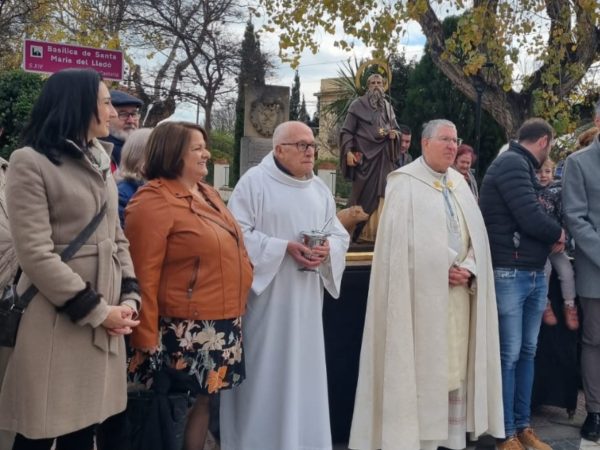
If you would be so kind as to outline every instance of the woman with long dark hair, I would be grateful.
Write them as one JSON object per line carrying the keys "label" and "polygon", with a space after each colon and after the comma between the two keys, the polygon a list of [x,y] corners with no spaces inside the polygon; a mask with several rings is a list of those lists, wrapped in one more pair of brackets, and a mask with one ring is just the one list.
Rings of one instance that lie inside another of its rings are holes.
{"label": "woman with long dark hair", "polygon": [[[17,432],[13,450],[50,449],[56,440],[56,450],[92,450],[95,425],[124,410],[126,405],[126,383],[124,334],[128,334],[138,323],[136,317],[140,299],[126,240],[121,230],[117,210],[117,188],[110,171],[109,148],[103,147],[97,139],[109,135],[109,119],[116,115],[108,91],[99,74],[91,70],[66,70],[54,74],[45,83],[24,132],[23,147],[12,154],[7,178],[6,195],[9,219],[18,261],[22,271],[17,290],[21,294],[33,284],[39,290],[24,312],[0,393],[0,428]],[[95,230],[70,259],[63,261],[60,254],[99,213],[102,218]]]}

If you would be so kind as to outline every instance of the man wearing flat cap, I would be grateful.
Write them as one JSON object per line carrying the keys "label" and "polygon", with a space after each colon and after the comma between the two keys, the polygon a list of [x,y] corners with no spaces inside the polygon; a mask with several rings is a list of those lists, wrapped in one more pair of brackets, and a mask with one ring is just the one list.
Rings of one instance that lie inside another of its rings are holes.
{"label": "man wearing flat cap", "polygon": [[125,92],[117,90],[110,90],[112,104],[117,112],[117,117],[110,118],[110,135],[104,140],[114,145],[111,156],[111,169],[113,173],[119,168],[122,147],[129,136],[139,127],[140,109],[144,104],[141,100]]}

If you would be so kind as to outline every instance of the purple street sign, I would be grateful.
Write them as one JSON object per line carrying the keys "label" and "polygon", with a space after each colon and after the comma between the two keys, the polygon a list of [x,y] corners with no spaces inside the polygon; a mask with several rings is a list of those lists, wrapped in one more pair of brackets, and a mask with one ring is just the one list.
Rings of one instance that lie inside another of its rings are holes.
{"label": "purple street sign", "polygon": [[79,46],[73,45],[25,39],[24,47],[23,70],[33,72],[53,73],[66,68],[94,69],[106,79],[119,81],[123,80],[123,56],[122,51]]}

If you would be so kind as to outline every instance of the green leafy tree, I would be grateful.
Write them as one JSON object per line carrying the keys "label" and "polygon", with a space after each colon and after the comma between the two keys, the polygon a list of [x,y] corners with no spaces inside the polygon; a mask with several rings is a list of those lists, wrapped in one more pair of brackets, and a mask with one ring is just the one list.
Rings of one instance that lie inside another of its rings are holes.
{"label": "green leafy tree", "polygon": [[[260,0],[268,17],[266,30],[279,30],[280,57],[297,65],[302,51],[308,49],[316,53],[322,40],[321,30],[332,35],[341,27],[346,35],[334,41],[335,46],[350,50],[355,39],[375,48],[374,57],[382,57],[395,51],[411,20],[418,22],[428,42],[432,61],[464,95],[474,102],[477,96],[474,79],[485,87],[483,106],[511,137],[526,118],[536,115],[548,118],[560,133],[574,128],[571,105],[579,100],[577,89],[589,68],[600,60],[600,10],[597,0],[477,0],[468,3],[463,0],[415,0],[397,1],[307,0],[300,2]],[[450,37],[444,35],[440,14],[446,15],[451,10],[460,14],[459,25]],[[526,76],[520,75],[518,70],[526,60],[534,60],[538,65]],[[493,71],[482,70],[493,65]]]}
{"label": "green leafy tree", "polygon": [[250,19],[246,27],[240,53],[240,64],[238,80],[238,95],[236,105],[236,113],[234,151],[234,158],[230,173],[230,185],[234,186],[240,175],[240,162],[241,142],[244,132],[244,120],[245,110],[244,103],[246,87],[255,85],[259,86],[265,84],[265,75],[267,70],[268,62],[266,55],[261,50],[260,45],[260,41],[254,30],[255,29]]}
{"label": "green leafy tree", "polygon": [[14,150],[19,147],[20,143],[21,132],[28,121],[32,107],[40,92],[43,84],[43,80],[41,76],[37,74],[28,73],[21,70],[14,70],[0,73],[0,129],[2,129],[2,133],[0,133],[0,156],[7,159]]}
{"label": "green leafy tree", "polygon": [[49,12],[54,9],[56,1],[52,0],[0,0],[0,70],[6,70],[17,69],[20,65],[22,58],[22,51],[23,39],[25,36],[32,37],[33,32],[37,31],[48,30],[52,28],[47,19]]}
{"label": "green leafy tree", "polygon": [[234,149],[234,137],[232,133],[221,130],[211,130],[210,140],[211,142],[210,150],[211,154],[211,159],[215,160],[220,159],[226,159],[229,161],[233,161]]}
{"label": "green leafy tree", "polygon": [[[412,148],[420,149],[421,129],[423,123],[433,119],[445,118],[455,123],[457,127],[458,135],[468,144],[475,148],[475,103],[454,86],[450,80],[436,67],[429,52],[430,48],[426,47],[426,52],[419,62],[412,68],[408,72],[407,86],[404,101],[405,107],[398,115],[398,121],[409,126],[412,131]],[[498,150],[506,141],[504,131],[488,113],[483,112],[481,123],[480,157],[478,165],[479,169],[478,178],[483,173],[495,156]]]}
{"label": "green leafy tree", "polygon": [[300,102],[300,80],[298,71],[296,69],[294,79],[290,97],[289,112],[289,120],[299,120],[300,110],[301,107]]}
{"label": "green leafy tree", "polygon": [[413,67],[412,65],[407,63],[404,54],[394,54],[389,58],[389,63],[392,76],[389,93],[391,102],[394,108],[395,113],[398,118],[400,117],[402,112],[406,109],[406,95],[408,84],[409,74]]}
{"label": "green leafy tree", "polygon": [[[458,135],[468,144],[475,147],[475,135],[474,126],[475,104],[454,87],[450,81],[436,68],[429,56],[425,54],[410,76],[410,83],[406,97],[406,108],[399,117],[399,121],[408,125],[412,130],[412,140],[413,148],[420,149],[421,129],[423,124],[432,119],[445,118],[454,122],[457,127]],[[482,116],[479,169],[483,173],[499,149],[506,141],[503,129],[499,126],[489,114],[484,112]]]}
{"label": "green leafy tree", "polygon": [[215,161],[226,160],[230,162],[233,160],[234,150],[234,137],[232,133],[226,131],[214,129],[210,131],[210,137],[211,147],[210,145],[211,158],[208,163],[208,170],[209,172],[206,177],[206,181],[209,183],[213,183],[214,179],[214,167]]}

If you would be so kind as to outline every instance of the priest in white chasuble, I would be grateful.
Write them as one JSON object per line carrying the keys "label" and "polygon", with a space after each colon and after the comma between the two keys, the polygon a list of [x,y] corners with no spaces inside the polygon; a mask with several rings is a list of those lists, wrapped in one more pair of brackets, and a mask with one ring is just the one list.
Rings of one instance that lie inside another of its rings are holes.
{"label": "priest in white chasuble", "polygon": [[458,141],[455,124],[446,120],[434,120],[425,125],[422,135],[422,157],[390,174],[387,181],[386,198],[375,246],[360,361],[359,376],[349,445],[351,449],[414,450],[434,450],[441,446],[452,449],[466,449],[466,433],[471,432],[474,438],[486,432],[496,437],[504,437],[498,325],[493,276],[487,234],[479,208],[463,176],[450,167],[456,154]]}
{"label": "priest in white chasuble", "polygon": [[[239,387],[221,396],[221,450],[332,450],[330,429],[322,313],[324,288],[335,298],[339,297],[341,279],[345,266],[345,256],[349,243],[349,235],[338,220],[333,196],[324,182],[314,175],[315,143],[311,129],[301,122],[286,122],[277,127],[273,136],[274,150],[266,156],[259,165],[248,170],[236,185],[228,205],[243,229],[246,248],[254,267],[254,280],[242,324],[246,366],[246,379]],[[328,237],[321,244],[311,248],[300,242],[302,231],[324,232]]]}

